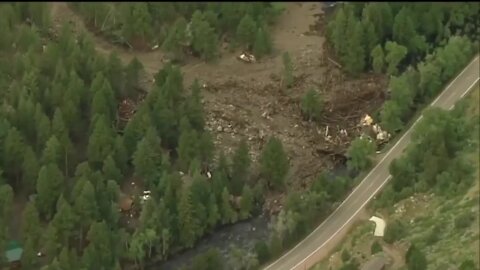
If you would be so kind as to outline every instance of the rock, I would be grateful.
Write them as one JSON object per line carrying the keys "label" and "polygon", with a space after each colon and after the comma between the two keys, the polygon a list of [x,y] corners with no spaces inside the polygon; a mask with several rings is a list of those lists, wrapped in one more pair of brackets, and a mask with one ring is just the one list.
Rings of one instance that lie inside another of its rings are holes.
{"label": "rock", "polygon": [[223,130],[224,129],[220,126],[218,126],[217,129],[218,132],[222,132]]}
{"label": "rock", "polygon": [[225,127],[223,131],[226,133],[229,133],[233,130],[231,128],[227,127],[226,128]]}

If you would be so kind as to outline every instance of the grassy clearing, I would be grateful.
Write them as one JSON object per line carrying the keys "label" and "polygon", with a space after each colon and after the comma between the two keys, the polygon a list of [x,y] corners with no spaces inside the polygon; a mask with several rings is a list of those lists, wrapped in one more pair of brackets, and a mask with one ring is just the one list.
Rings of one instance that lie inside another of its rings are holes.
{"label": "grassy clearing", "polygon": [[[392,257],[389,269],[406,270],[404,263],[404,256],[409,243],[414,241],[425,254],[428,262],[428,270],[447,269],[456,269],[465,259],[473,259],[479,269],[480,248],[479,195],[480,178],[479,142],[480,128],[477,124],[474,132],[475,141],[469,151],[465,154],[476,168],[476,179],[475,183],[465,195],[447,199],[433,194],[417,194],[407,199],[401,201],[389,209],[379,209],[371,214],[385,217],[388,227],[388,221],[399,218],[405,221],[408,233],[404,239],[392,245],[380,241],[385,252]],[[314,270],[340,269],[342,265],[341,254],[343,249],[348,249],[350,253],[361,264],[365,263],[371,255],[370,249],[374,240],[373,233],[374,224],[365,222],[355,227],[333,254],[312,268]],[[469,103],[468,116],[474,119],[480,119],[480,88],[476,87],[467,97]],[[394,257],[395,253],[400,256]]]}

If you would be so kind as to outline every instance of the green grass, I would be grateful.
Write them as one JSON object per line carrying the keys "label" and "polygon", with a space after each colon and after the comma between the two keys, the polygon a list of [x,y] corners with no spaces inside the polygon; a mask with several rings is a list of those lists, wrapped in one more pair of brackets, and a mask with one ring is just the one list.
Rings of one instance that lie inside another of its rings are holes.
{"label": "green grass", "polygon": [[[478,258],[478,237],[479,229],[478,213],[479,209],[477,199],[471,199],[465,200],[461,197],[445,200],[443,198],[435,197],[429,204],[430,208],[436,208],[442,210],[430,212],[423,212],[415,220],[413,224],[409,224],[408,228],[409,234],[406,239],[410,242],[413,241],[425,252],[429,263],[428,269],[449,269],[460,264],[464,259],[471,258]],[[470,217],[469,221],[462,227],[456,226],[456,220],[463,216]],[[438,226],[437,230],[434,226]]]}
{"label": "green grass", "polygon": [[272,2],[271,4],[272,6],[275,11],[280,13],[284,11],[286,8],[286,4],[283,2]]}

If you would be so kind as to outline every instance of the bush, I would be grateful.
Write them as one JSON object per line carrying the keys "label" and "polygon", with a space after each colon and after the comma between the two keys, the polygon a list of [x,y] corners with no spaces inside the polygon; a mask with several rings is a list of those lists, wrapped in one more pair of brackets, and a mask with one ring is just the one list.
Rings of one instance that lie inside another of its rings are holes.
{"label": "bush", "polygon": [[255,245],[255,252],[256,252],[259,263],[263,263],[269,260],[270,258],[270,253],[268,245],[263,241],[257,241]]}
{"label": "bush", "polygon": [[344,263],[345,263],[349,261],[351,257],[351,256],[349,252],[347,249],[345,249],[342,251],[341,258]]}
{"label": "bush", "polygon": [[462,229],[467,227],[473,222],[474,216],[469,212],[464,212],[457,217],[456,217],[454,221],[455,227],[457,229]]}
{"label": "bush", "polygon": [[275,256],[279,255],[282,251],[283,249],[283,245],[282,241],[279,236],[276,233],[271,237],[269,250],[270,250],[269,255],[271,256]]}
{"label": "bush", "polygon": [[422,270],[427,269],[427,261],[425,256],[424,253],[413,244],[412,244],[408,250],[406,254],[406,261],[409,270]]}
{"label": "bush", "polygon": [[387,185],[384,189],[379,196],[378,194],[376,200],[374,200],[374,209],[387,208],[389,208],[396,203],[396,194],[394,190],[391,185]]}
{"label": "bush", "polygon": [[468,260],[463,261],[460,266],[459,269],[460,270],[478,270],[478,269],[475,265],[474,261],[471,259],[466,259]]}
{"label": "bush", "polygon": [[391,244],[405,237],[406,231],[406,230],[405,226],[403,222],[399,220],[393,220],[390,225],[387,225],[384,237],[385,242]]}
{"label": "bush", "polygon": [[320,120],[322,109],[323,111],[323,102],[322,100],[315,90],[311,89],[306,93],[302,99],[301,106],[302,113],[305,119],[310,121],[311,120],[317,121]]}
{"label": "bush", "polygon": [[196,270],[219,269],[224,269],[224,263],[221,254],[218,249],[214,248],[210,248],[209,250],[204,253],[200,254],[195,257],[194,257],[191,270],[195,269]]}
{"label": "bush", "polygon": [[383,249],[380,243],[377,242],[379,241],[374,241],[371,246],[371,253],[372,255],[383,251]]}
{"label": "bush", "polygon": [[339,269],[342,270],[358,270],[359,268],[359,263],[357,262],[355,258],[353,258],[347,263],[343,264],[341,268]]}
{"label": "bush", "polygon": [[431,245],[436,243],[439,239],[440,241],[441,231],[443,224],[437,224],[432,227],[432,228],[428,233],[425,238],[425,242],[427,245]]}

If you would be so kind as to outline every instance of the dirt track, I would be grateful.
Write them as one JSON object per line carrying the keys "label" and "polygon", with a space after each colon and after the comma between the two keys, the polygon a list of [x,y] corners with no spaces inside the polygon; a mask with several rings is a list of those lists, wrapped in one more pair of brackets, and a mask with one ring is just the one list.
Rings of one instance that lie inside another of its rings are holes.
{"label": "dirt track", "polygon": [[[209,86],[202,93],[207,119],[207,125],[215,137],[215,145],[230,153],[243,135],[248,139],[253,160],[257,158],[262,146],[268,137],[274,135],[282,140],[291,160],[291,177],[294,188],[298,188],[331,163],[330,159],[318,153],[319,149],[339,147],[340,151],[344,150],[349,141],[355,136],[355,125],[363,112],[371,112],[381,104],[380,93],[385,86],[385,80],[371,77],[365,77],[354,80],[349,80],[323,56],[323,48],[324,38],[310,31],[316,20],[315,16],[322,12],[319,3],[286,3],[287,7],[286,12],[280,17],[276,27],[271,33],[276,50],[273,55],[254,64],[246,64],[235,59],[236,53],[222,52],[222,56],[215,64],[206,64],[197,59],[181,67],[184,77],[184,85],[189,86],[196,77]],[[159,50],[148,52],[134,52],[110,44],[101,37],[92,35],[97,51],[106,54],[114,50],[125,63],[136,57],[145,67],[147,82],[163,65],[163,53]],[[313,87],[319,90],[326,101],[326,107],[324,123],[319,125],[303,121],[300,115],[299,100],[303,93]],[[52,14],[55,22],[59,27],[63,21],[71,21],[75,31],[85,31],[85,27],[81,20],[68,7],[66,3],[56,2],[52,5]],[[281,91],[279,76],[283,68],[281,54],[288,50],[294,64],[296,81],[294,87],[285,92]],[[323,136],[328,123],[329,134],[338,141],[334,144],[326,142]],[[349,135],[343,138],[338,135],[341,128],[349,130]],[[352,97],[359,96],[359,91],[365,95],[364,100],[356,100]]]}

